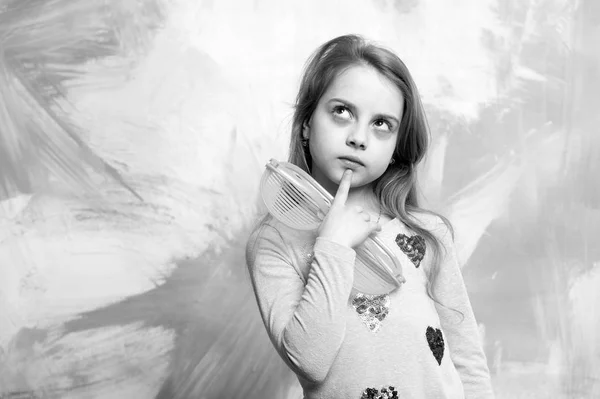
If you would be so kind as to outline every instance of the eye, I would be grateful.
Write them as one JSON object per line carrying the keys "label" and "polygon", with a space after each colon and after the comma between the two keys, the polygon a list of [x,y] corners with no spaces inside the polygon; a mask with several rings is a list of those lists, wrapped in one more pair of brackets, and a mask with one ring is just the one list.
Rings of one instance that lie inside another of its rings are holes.
{"label": "eye", "polygon": [[340,105],[338,105],[333,108],[332,112],[335,117],[342,119],[347,120],[351,118],[351,115],[349,110],[346,106]]}
{"label": "eye", "polygon": [[374,123],[377,128],[382,128],[389,131],[392,131],[393,127],[391,123],[384,119],[379,119],[374,122]]}

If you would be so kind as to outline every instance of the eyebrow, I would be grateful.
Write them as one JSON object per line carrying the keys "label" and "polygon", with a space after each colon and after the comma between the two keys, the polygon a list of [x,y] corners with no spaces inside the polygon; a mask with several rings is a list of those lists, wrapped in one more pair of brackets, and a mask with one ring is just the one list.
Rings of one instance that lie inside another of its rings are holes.
{"label": "eyebrow", "polygon": [[[356,106],[350,102],[346,100],[339,98],[333,98],[329,100],[328,99],[328,103],[333,102],[339,102],[344,104],[354,111],[355,109],[356,111]],[[386,118],[390,119],[396,123],[396,125],[400,123],[398,119],[398,118],[388,114],[382,114],[380,113],[375,115],[376,118]]]}

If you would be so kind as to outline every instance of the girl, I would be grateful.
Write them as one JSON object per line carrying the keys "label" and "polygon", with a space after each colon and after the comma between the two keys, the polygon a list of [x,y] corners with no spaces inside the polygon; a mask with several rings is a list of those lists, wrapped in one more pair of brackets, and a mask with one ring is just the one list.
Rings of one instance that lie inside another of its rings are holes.
{"label": "girl", "polygon": [[[446,219],[418,207],[415,168],[426,153],[429,137],[424,111],[414,82],[404,63],[392,52],[353,35],[337,37],[319,47],[306,65],[296,102],[293,120],[289,161],[307,171],[335,197],[331,208],[316,232],[294,231],[267,215],[250,236],[247,246],[247,261],[255,294],[265,326],[273,344],[285,362],[296,374],[307,398],[418,398],[493,398],[490,378],[476,323],[454,250],[450,226]],[[390,294],[373,296],[353,290],[355,248],[374,233],[392,249],[402,264],[406,283]]]}

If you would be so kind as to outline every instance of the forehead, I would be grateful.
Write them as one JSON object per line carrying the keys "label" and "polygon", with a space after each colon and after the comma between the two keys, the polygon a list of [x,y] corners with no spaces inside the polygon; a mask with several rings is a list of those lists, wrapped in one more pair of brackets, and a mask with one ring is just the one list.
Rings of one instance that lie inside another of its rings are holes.
{"label": "forehead", "polygon": [[332,82],[322,97],[322,101],[328,101],[333,98],[338,98],[343,100],[347,100],[359,108],[375,113],[384,113],[394,115],[399,117],[403,108],[403,96],[400,90],[393,82],[370,66],[358,65],[349,67],[340,73]]}

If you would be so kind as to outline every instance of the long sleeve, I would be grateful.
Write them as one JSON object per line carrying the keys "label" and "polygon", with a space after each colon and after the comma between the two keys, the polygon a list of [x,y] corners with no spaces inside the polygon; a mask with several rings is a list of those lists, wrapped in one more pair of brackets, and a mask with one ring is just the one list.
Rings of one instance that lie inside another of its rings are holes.
{"label": "long sleeve", "polygon": [[[450,349],[450,355],[463,383],[466,399],[494,398],[488,366],[476,321],[461,272],[450,230],[444,225],[441,237],[446,250],[434,288],[434,292],[439,300],[445,307],[436,304],[442,327]],[[461,323],[461,315],[452,309],[460,311],[465,316]]]}
{"label": "long sleeve", "polygon": [[271,340],[281,356],[300,377],[311,383],[319,383],[325,379],[344,339],[346,326],[347,301],[352,287],[354,268],[355,250],[318,237],[313,250],[314,254],[306,282],[299,271],[297,261],[277,230],[268,225],[264,225],[252,234],[247,245],[247,262],[260,312]]}

